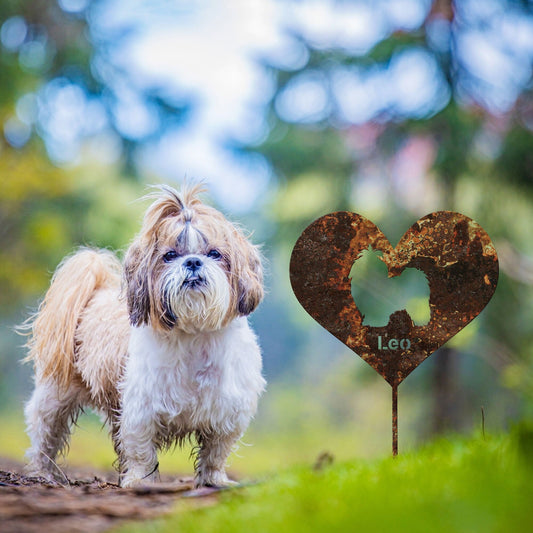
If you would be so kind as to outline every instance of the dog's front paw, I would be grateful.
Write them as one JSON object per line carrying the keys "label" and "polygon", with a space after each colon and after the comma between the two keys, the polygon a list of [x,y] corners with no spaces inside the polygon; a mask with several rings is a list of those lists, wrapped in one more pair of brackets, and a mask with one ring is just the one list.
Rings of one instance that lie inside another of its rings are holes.
{"label": "dog's front paw", "polygon": [[132,488],[141,486],[154,484],[160,480],[158,468],[157,466],[146,474],[146,469],[138,468],[128,469],[127,472],[120,476],[119,483],[120,487],[125,488]]}
{"label": "dog's front paw", "polygon": [[201,472],[198,472],[195,478],[195,488],[204,487],[213,487],[218,488],[235,486],[239,484],[234,481],[229,479],[224,471],[218,470],[206,470]]}
{"label": "dog's front paw", "polygon": [[148,479],[140,478],[132,476],[125,476],[121,478],[119,484],[121,488],[134,488],[150,484],[150,482]]}

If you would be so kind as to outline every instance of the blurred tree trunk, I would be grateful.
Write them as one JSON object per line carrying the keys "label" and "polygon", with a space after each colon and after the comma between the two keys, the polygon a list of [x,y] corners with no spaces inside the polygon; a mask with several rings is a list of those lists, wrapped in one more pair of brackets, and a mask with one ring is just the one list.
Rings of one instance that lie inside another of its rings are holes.
{"label": "blurred tree trunk", "polygon": [[461,397],[459,383],[460,379],[459,366],[459,352],[455,349],[444,346],[435,353],[435,365],[432,379],[433,397],[431,434],[440,434],[450,431],[458,431],[462,425],[461,414]]}

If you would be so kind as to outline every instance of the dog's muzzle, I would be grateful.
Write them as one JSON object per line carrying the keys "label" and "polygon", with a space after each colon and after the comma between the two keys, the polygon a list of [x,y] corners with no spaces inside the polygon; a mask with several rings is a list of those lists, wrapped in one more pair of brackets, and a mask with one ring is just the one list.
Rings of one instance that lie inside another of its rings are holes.
{"label": "dog's muzzle", "polygon": [[205,283],[205,276],[203,275],[204,263],[200,257],[192,256],[187,258],[184,262],[182,266],[186,273],[182,286],[190,287],[193,288],[204,283]]}

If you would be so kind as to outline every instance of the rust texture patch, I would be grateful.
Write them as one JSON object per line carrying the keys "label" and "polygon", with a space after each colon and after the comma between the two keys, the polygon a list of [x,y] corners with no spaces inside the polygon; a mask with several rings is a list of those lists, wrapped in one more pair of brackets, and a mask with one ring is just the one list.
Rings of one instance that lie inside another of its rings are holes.
{"label": "rust texture patch", "polygon": [[[487,233],[473,220],[459,213],[442,211],[429,214],[413,224],[394,249],[383,234],[372,222],[358,214],[349,212],[337,212],[323,216],[306,228],[296,243],[291,256],[290,277],[293,290],[304,309],[325,328],[368,363],[395,389],[423,361],[476,317],[492,297],[498,281],[498,260],[496,251]],[[430,292],[430,319],[427,325],[415,325],[406,310],[398,310],[390,315],[388,324],[382,328],[363,325],[363,317],[352,297],[350,271],[362,252],[369,247],[382,253],[382,259],[387,267],[389,277],[399,276],[408,266],[424,272],[428,280]]]}

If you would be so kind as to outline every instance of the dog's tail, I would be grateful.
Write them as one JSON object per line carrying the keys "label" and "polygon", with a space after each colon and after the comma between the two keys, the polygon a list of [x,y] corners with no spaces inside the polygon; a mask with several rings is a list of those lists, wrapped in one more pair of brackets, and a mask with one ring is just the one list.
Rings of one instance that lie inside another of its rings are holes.
{"label": "dog's tail", "polygon": [[64,259],[55,272],[49,289],[37,312],[32,316],[19,328],[19,332],[29,335],[29,339],[26,345],[30,351],[24,362],[33,361],[37,379],[43,379],[53,376],[54,381],[61,387],[65,387],[70,383],[74,369],[76,344],[75,335],[80,316],[97,289],[120,285],[122,267],[115,255],[108,251],[83,248],[74,254]]}

